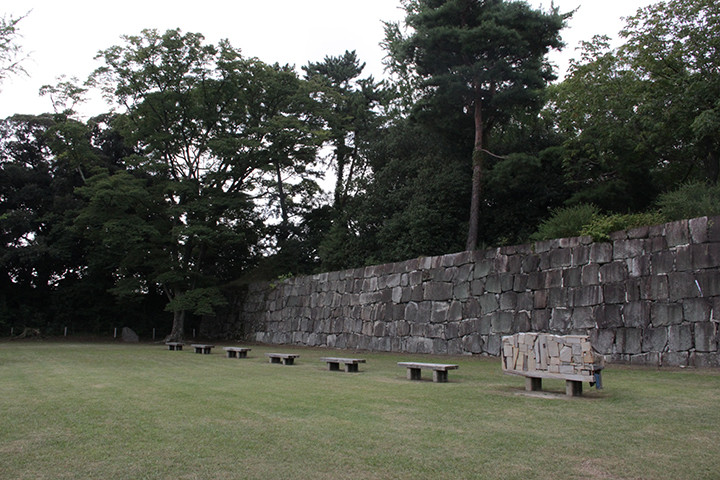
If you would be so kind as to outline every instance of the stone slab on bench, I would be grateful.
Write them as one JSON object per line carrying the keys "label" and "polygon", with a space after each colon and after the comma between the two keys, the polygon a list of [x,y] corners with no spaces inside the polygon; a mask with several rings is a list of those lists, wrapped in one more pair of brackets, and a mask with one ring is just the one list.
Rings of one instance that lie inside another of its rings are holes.
{"label": "stone slab on bench", "polygon": [[195,353],[202,354],[210,354],[212,349],[216,346],[215,345],[203,344],[192,344],[191,346],[195,349]]}
{"label": "stone slab on bench", "polygon": [[180,351],[183,349],[184,343],[180,342],[166,342],[165,344],[167,345],[169,350],[176,350]]}
{"label": "stone slab on bench", "polygon": [[582,382],[589,382],[591,386],[596,385],[598,389],[602,388],[601,371],[604,366],[603,358],[594,352],[588,336],[578,335],[556,335],[540,333],[520,333],[503,337],[501,352],[503,373],[526,377],[526,390],[531,391],[542,390],[542,378],[566,380],[566,394],[570,396],[578,396],[582,394]]}
{"label": "stone slab on bench", "polygon": [[345,372],[358,372],[359,370],[358,363],[365,363],[366,359],[356,358],[325,357],[324,357],[319,360],[326,362],[329,370],[332,371],[340,371],[340,363],[344,364]]}
{"label": "stone slab on bench", "polygon": [[223,350],[226,352],[227,358],[246,358],[248,352],[252,349],[243,347],[223,347]]}
{"label": "stone slab on bench", "polygon": [[293,365],[296,358],[299,358],[299,354],[275,353],[268,353],[264,354],[269,358],[270,363],[281,363],[285,365]]}
{"label": "stone slab on bench", "polygon": [[448,381],[448,370],[458,369],[460,365],[452,364],[420,363],[419,362],[398,362],[398,366],[407,367],[407,378],[410,380],[421,380],[421,370],[428,369],[433,371],[433,381],[439,383],[444,383]]}

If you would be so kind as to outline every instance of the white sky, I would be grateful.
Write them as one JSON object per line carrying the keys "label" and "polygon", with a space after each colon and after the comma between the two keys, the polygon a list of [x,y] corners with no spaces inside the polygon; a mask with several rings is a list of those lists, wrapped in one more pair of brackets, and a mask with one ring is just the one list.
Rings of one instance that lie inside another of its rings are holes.
{"label": "white sky", "polygon": [[[403,19],[403,11],[398,0],[206,0],[202,1],[130,0],[119,1],[93,0],[0,0],[0,15],[20,16],[29,11],[29,15],[19,24],[22,48],[31,56],[24,64],[29,76],[8,77],[0,87],[0,119],[16,113],[35,114],[53,110],[48,97],[39,97],[37,92],[42,85],[55,84],[59,76],[75,77],[84,80],[90,72],[100,65],[94,58],[98,51],[121,43],[120,35],[135,35],[145,28],[154,28],[161,32],[178,27],[184,32],[199,32],[212,44],[225,37],[246,56],[259,58],[268,63],[294,64],[298,69],[310,61],[321,61],[326,56],[339,56],[346,50],[356,50],[361,61],[367,64],[365,75],[383,76],[382,61],[384,53],[379,44],[384,39],[382,20],[394,21]],[[651,0],[553,0],[563,12],[581,7],[562,34],[567,46],[563,53],[551,57],[564,74],[568,59],[577,56],[574,50],[580,40],[591,40],[594,34],[606,34],[614,38],[624,23],[620,18],[632,15],[641,7],[655,2]],[[100,101],[80,109],[85,116],[101,113],[107,109]],[[529,0],[533,6],[550,7],[550,0]]]}

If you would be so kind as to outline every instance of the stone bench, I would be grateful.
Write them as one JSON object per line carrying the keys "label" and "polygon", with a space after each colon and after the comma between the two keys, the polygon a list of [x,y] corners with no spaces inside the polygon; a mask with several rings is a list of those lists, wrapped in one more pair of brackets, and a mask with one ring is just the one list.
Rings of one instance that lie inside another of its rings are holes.
{"label": "stone bench", "polygon": [[592,386],[602,389],[601,371],[604,365],[602,357],[595,355],[587,336],[577,335],[556,335],[536,333],[520,333],[502,338],[502,366],[504,373],[525,377],[525,390],[530,391],[542,390],[542,378],[566,380],[566,395],[571,396],[582,396],[583,382],[587,382]]}
{"label": "stone bench", "polygon": [[183,349],[184,343],[178,342],[166,342],[165,344],[167,345],[169,350],[177,350],[179,351]]}
{"label": "stone bench", "polygon": [[458,369],[460,365],[451,364],[419,363],[415,362],[398,362],[398,366],[405,367],[407,368],[407,378],[410,380],[421,380],[421,369],[428,369],[433,371],[433,381],[436,382],[443,383],[448,381],[448,370]]}
{"label": "stone bench", "polygon": [[246,358],[248,352],[252,349],[243,347],[223,347],[223,350],[226,352],[227,358]]}
{"label": "stone bench", "polygon": [[319,360],[326,362],[328,367],[328,370],[333,371],[340,371],[340,363],[344,364],[345,372],[359,372],[358,363],[365,363],[366,359],[354,358],[323,357]]}
{"label": "stone bench", "polygon": [[192,344],[191,346],[195,349],[195,353],[202,354],[210,354],[212,349],[216,345],[200,344]]}
{"label": "stone bench", "polygon": [[299,354],[274,353],[266,353],[265,356],[269,357],[270,363],[281,363],[285,365],[294,365],[294,360],[300,356]]}

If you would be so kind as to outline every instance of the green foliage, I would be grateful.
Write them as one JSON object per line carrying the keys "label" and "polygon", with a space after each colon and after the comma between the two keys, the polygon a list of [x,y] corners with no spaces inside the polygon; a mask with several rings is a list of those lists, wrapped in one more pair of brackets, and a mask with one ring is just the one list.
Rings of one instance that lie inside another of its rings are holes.
{"label": "green foliage", "polygon": [[583,226],[580,232],[581,235],[588,235],[592,237],[594,241],[600,242],[609,240],[609,235],[613,232],[630,229],[643,226],[647,226],[660,224],[666,221],[665,217],[659,212],[645,212],[647,213],[623,214],[597,215],[587,224]]}
{"label": "green foliage", "polygon": [[711,216],[720,215],[720,184],[710,185],[700,182],[694,182],[685,184],[676,190],[662,194],[658,198],[657,204],[664,217],[669,221],[693,218],[704,216]]}
{"label": "green foliage", "polygon": [[537,232],[531,235],[530,239],[536,241],[577,236],[581,234],[583,227],[591,223],[600,213],[599,208],[591,204],[580,204],[574,206],[559,208],[552,211],[550,217],[539,225]]}
{"label": "green foliage", "polygon": [[573,206],[555,209],[552,213],[551,217],[541,223],[537,232],[530,236],[532,241],[537,241],[586,235],[592,237],[594,241],[608,241],[610,233],[639,227],[660,224],[666,221],[666,217],[659,212],[655,211],[627,214],[602,214],[597,206],[590,204],[579,204]]}

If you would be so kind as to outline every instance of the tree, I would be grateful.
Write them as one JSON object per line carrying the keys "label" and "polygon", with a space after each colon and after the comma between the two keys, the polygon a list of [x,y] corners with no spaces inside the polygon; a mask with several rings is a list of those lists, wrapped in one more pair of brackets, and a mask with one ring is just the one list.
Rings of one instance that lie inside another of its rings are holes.
{"label": "tree", "polygon": [[502,0],[404,0],[403,5],[407,13],[405,24],[412,30],[406,37],[398,24],[387,24],[385,45],[389,53],[389,67],[405,77],[409,71],[420,77],[424,102],[419,103],[419,108],[429,109],[438,104],[454,105],[472,119],[474,126],[474,136],[472,160],[472,193],[466,249],[474,249],[477,245],[485,157],[490,134],[494,126],[507,121],[515,111],[537,111],[542,105],[541,91],[554,77],[546,56],[550,48],[562,47],[559,34],[568,15],[562,15],[555,7],[548,13],[532,9],[526,2],[509,2]]}
{"label": "tree", "polygon": [[26,14],[16,18],[6,16],[0,17],[0,84],[8,75],[26,72],[22,66],[22,62],[25,58],[22,54],[22,49],[18,42],[19,35],[18,24],[28,15]]}
{"label": "tree", "polygon": [[627,40],[620,50],[620,55],[626,57],[629,67],[635,71],[644,82],[643,102],[638,112],[645,120],[645,129],[650,136],[648,143],[655,145],[655,152],[663,161],[676,163],[678,157],[689,156],[693,159],[684,176],[690,178],[692,169],[701,169],[700,177],[711,183],[717,183],[720,175],[720,69],[720,5],[714,0],[670,0],[659,2],[639,10],[636,15],[627,19],[627,25],[621,33]]}
{"label": "tree", "polygon": [[257,108],[268,97],[255,95],[252,76],[256,68],[263,68],[259,61],[244,58],[224,40],[217,46],[204,44],[202,35],[171,30],[162,35],[147,29],[139,36],[125,37],[126,45],[112,47],[99,54],[106,64],[96,71],[92,81],[102,86],[106,94],[127,111],[114,119],[113,126],[133,148],[134,154],[125,159],[126,171],[99,174],[88,180],[88,186],[82,190],[90,205],[77,221],[86,232],[103,232],[94,242],[102,250],[97,252],[97,267],[113,267],[117,293],[128,295],[143,294],[156,288],[165,293],[168,302],[166,309],[173,312],[173,328],[169,338],[182,339],[187,312],[206,316],[225,302],[221,292],[222,285],[234,279],[252,264],[261,227],[250,194],[259,187],[249,180],[264,165],[266,142],[257,126],[263,119]]}

